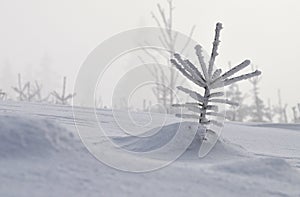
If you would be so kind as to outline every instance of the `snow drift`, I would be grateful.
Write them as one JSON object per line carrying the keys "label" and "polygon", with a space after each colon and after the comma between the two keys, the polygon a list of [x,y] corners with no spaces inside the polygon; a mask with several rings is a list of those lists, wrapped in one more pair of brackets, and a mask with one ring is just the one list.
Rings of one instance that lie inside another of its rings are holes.
{"label": "snow drift", "polygon": [[[300,163],[299,150],[300,130],[285,128],[287,129],[276,128],[277,124],[270,127],[230,123],[226,123],[222,135],[212,150],[206,157],[199,159],[197,155],[200,145],[196,137],[184,154],[176,161],[162,169],[146,173],[129,173],[116,170],[103,164],[90,155],[79,140],[72,118],[72,112],[70,108],[61,106],[44,106],[22,103],[16,105],[12,103],[8,105],[3,105],[0,111],[0,196],[136,196],[253,196],[300,196],[299,186],[300,182],[299,167]],[[173,137],[178,123],[168,125],[160,129],[156,134],[146,138],[138,138],[130,136],[120,138],[118,128],[111,123],[114,121],[110,111],[100,112],[99,118],[106,121],[106,125],[112,135],[117,136],[113,138],[114,142],[124,148],[135,151],[147,151],[159,148]],[[89,130],[93,125],[89,124],[90,119],[82,119],[82,125],[87,125],[84,129]],[[77,108],[85,114],[89,112]],[[124,162],[132,162],[128,159],[124,158]],[[142,118],[143,114],[137,115]]]}
{"label": "snow drift", "polygon": [[[175,136],[178,131],[179,127],[186,129],[185,135],[190,135],[189,128],[194,128],[198,126],[198,123],[192,122],[182,122],[180,123],[175,123],[167,125],[159,129],[155,128],[143,134],[148,137],[129,136],[125,137],[113,137],[112,140],[118,145],[122,148],[130,151],[139,152],[146,152],[155,150],[160,148],[167,143]],[[202,159],[201,160],[198,156],[199,149],[201,145],[201,141],[199,136],[195,134],[195,137],[186,150],[180,159],[187,160],[197,160],[200,162],[213,159],[215,161],[239,157],[248,157],[249,153],[242,147],[238,145],[231,143],[227,140],[223,138],[219,138],[213,149],[209,152],[207,156]],[[154,133],[154,131],[158,131],[153,135],[149,134]],[[182,141],[178,141],[177,143],[183,143]],[[178,147],[182,147],[182,145],[178,144]]]}
{"label": "snow drift", "polygon": [[67,130],[57,125],[55,122],[44,119],[36,118],[28,118],[24,116],[1,116],[0,121],[0,157],[3,158],[15,157],[32,156],[46,157],[55,152],[64,150],[72,148],[74,143],[74,135]]}

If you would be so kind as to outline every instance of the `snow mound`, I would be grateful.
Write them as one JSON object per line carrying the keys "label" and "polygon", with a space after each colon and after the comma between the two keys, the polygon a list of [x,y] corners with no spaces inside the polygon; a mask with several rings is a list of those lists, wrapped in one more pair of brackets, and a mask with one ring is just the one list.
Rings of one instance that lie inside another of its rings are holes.
{"label": "snow mound", "polygon": [[200,143],[197,139],[195,139],[185,153],[182,155],[181,160],[197,160],[201,159],[201,162],[209,163],[211,164],[223,162],[227,160],[230,160],[240,158],[246,158],[251,157],[251,154],[245,149],[241,146],[233,143],[228,140],[221,137],[220,137],[212,149],[205,157],[201,158],[198,157],[198,152],[201,144]]}
{"label": "snow mound", "polygon": [[[179,127],[180,127],[186,131],[184,135],[188,135],[190,134],[189,130],[197,128],[198,123],[190,122],[184,122],[180,123],[176,123],[165,126],[159,129],[155,128],[145,133],[145,135],[150,137],[125,136],[127,137],[113,137],[112,141],[122,148],[130,151],[139,152],[146,152],[155,150],[160,148],[169,142],[175,136],[178,131]],[[235,157],[245,157],[249,155],[249,154],[245,149],[238,145],[231,143],[227,140],[220,138],[207,156],[202,159],[207,160],[217,161]],[[190,160],[199,159],[198,154],[201,143],[200,137],[197,134],[185,152],[181,157],[181,159],[186,160]],[[154,131],[158,131],[153,135],[147,135],[153,133]],[[182,144],[182,141],[177,142]],[[183,146],[178,145],[179,148]]]}
{"label": "snow mound", "polygon": [[293,180],[297,180],[295,184],[299,184],[299,175],[296,169],[291,167],[286,161],[280,158],[275,158],[265,157],[263,158],[251,158],[249,159],[226,162],[213,167],[213,171],[218,172],[228,173],[232,175],[234,174],[238,176],[262,178],[262,177],[274,180],[279,180],[286,183],[290,183]]}
{"label": "snow mound", "polygon": [[57,125],[55,122],[44,119],[36,118],[30,118],[22,116],[1,116],[0,121],[0,157],[5,158],[32,156],[46,157],[53,153],[71,148],[74,140],[74,135],[70,132],[63,128]]}
{"label": "snow mound", "polygon": [[277,158],[271,158],[265,157],[267,158],[253,158],[249,160],[245,160],[235,161],[233,166],[232,162],[228,162],[224,164],[218,166],[213,169],[229,172],[235,174],[242,174],[246,175],[259,176],[264,175],[269,177],[274,176],[282,177],[283,174],[293,168],[285,161],[283,159]]}

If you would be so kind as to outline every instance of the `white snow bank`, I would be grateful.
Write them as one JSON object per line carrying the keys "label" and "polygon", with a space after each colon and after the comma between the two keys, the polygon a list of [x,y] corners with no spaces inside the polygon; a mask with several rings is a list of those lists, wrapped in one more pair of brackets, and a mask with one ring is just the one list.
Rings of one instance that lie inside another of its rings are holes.
{"label": "white snow bank", "polygon": [[[87,196],[146,196],[265,196],[300,196],[300,175],[294,166],[300,166],[300,157],[299,150],[300,132],[295,129],[280,129],[275,126],[269,127],[230,123],[226,123],[222,135],[227,139],[220,139],[210,153],[203,160],[197,157],[200,144],[195,140],[181,158],[165,168],[147,173],[133,173],[123,172],[109,167],[96,160],[83,146],[77,135],[70,107],[25,103],[11,103],[11,105],[2,105],[0,111],[0,172],[0,196],[72,196],[76,197]],[[140,139],[131,137],[113,139],[124,147],[138,151],[148,151],[161,146],[173,137],[175,125],[168,125],[155,135],[149,138]],[[111,112],[99,110],[99,119],[105,123],[109,134],[119,136],[119,128],[113,124],[114,119]],[[78,109],[88,117],[79,123],[87,130],[95,131],[89,117],[88,110]],[[250,153],[236,144],[243,145]],[[141,113],[138,117],[144,118]],[[91,136],[95,141],[99,140]],[[128,162],[125,157],[124,162]],[[55,119],[55,122],[49,121]],[[72,148],[69,152],[68,148]],[[114,155],[109,152],[107,154]]]}
{"label": "white snow bank", "polygon": [[70,132],[63,128],[59,126],[55,122],[44,119],[36,118],[34,119],[23,116],[8,116],[2,115],[0,119],[0,157],[3,158],[19,157],[28,156],[41,156],[39,157],[49,156],[49,154],[66,149],[69,149],[72,145],[72,141],[74,141],[74,135]]}
{"label": "white snow bank", "polygon": [[232,162],[226,162],[220,165],[214,167],[215,170],[221,171],[225,171],[228,173],[251,176],[263,176],[271,178],[281,179],[282,178],[286,178],[288,179],[293,173],[297,173],[295,169],[291,168],[291,167],[287,162],[282,159],[276,158],[271,158],[265,157],[267,158],[253,158],[245,160],[241,160]]}
{"label": "white snow bank", "polygon": [[[155,150],[160,148],[166,144],[175,136],[178,131],[179,127],[186,129],[185,135],[190,135],[189,128],[196,128],[199,124],[192,122],[183,122],[181,123],[176,123],[170,124],[159,129],[155,128],[145,133],[145,136],[151,136],[149,137],[139,137],[135,136],[119,137],[114,137],[113,141],[122,148],[132,151],[137,152],[146,152]],[[237,157],[247,157],[249,154],[245,149],[238,145],[232,144],[228,140],[220,138],[212,149],[207,156],[201,159],[206,161],[209,160],[217,161]],[[201,140],[197,134],[194,139],[189,146],[186,151],[182,156],[181,159],[188,160],[199,160],[198,154],[201,144]],[[155,132],[152,131],[158,131],[153,135],[147,135]],[[177,142],[182,144],[182,140]],[[180,144],[177,147],[182,147]]]}

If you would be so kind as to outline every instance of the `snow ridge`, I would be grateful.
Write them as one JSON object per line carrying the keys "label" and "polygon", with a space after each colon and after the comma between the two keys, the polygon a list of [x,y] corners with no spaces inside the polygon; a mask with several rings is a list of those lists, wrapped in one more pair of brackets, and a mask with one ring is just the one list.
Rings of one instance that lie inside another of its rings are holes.
{"label": "snow ridge", "polygon": [[58,126],[55,122],[51,121],[45,119],[35,118],[34,119],[22,116],[9,116],[1,116],[0,121],[0,156],[6,158],[16,157],[33,156],[44,157],[56,152],[69,149],[73,146],[74,138],[74,134],[70,132],[62,127]]}

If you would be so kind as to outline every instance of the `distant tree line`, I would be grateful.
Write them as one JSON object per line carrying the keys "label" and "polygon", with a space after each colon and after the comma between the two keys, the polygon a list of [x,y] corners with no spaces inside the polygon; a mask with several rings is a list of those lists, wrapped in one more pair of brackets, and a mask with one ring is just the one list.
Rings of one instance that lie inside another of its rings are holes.
{"label": "distant tree line", "polygon": [[[272,106],[269,98],[266,106],[264,102],[260,96],[259,89],[259,83],[262,77],[250,78],[249,81],[252,87],[250,92],[250,96],[249,94],[244,94],[239,90],[239,86],[236,84],[230,86],[226,92],[227,97],[240,103],[240,107],[233,107],[226,110],[226,112],[232,121],[237,121],[242,122],[246,121],[255,122],[267,122],[292,123],[296,123],[300,122],[300,106],[298,103],[298,107],[292,107],[294,117],[290,121],[287,116],[288,104],[282,104],[281,92],[278,89],[278,104]],[[248,105],[244,101],[246,97],[251,97],[252,101]]]}
{"label": "distant tree line", "polygon": [[42,95],[42,85],[35,80],[34,82],[27,81],[23,82],[20,72],[17,77],[17,85],[12,87],[12,88],[16,95],[15,99],[12,99],[14,98],[8,96],[8,94],[0,89],[0,99],[1,101],[10,100],[33,102],[49,103],[67,105],[71,104],[71,99],[77,94],[73,93],[67,93],[66,91],[67,77],[63,77],[63,81],[61,91],[54,91],[50,92],[46,95]]}

